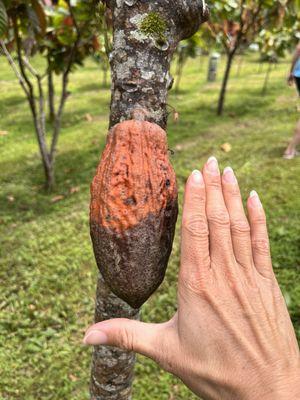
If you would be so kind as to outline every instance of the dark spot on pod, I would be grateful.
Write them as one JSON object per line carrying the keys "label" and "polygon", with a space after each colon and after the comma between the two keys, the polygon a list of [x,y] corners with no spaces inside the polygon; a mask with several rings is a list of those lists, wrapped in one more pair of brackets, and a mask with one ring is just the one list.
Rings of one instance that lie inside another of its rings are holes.
{"label": "dark spot on pod", "polygon": [[124,205],[136,205],[137,203],[137,202],[134,196],[130,197],[129,197],[123,201]]}
{"label": "dark spot on pod", "polygon": [[166,187],[169,187],[170,185],[170,181],[171,180],[167,179],[165,185],[166,183]]}

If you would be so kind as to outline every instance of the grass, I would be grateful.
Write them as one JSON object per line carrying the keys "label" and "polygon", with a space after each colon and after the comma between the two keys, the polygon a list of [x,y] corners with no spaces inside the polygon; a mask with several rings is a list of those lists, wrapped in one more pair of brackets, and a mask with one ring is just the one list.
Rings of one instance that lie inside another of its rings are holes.
{"label": "grass", "polygon": [[[95,287],[97,272],[90,241],[88,220],[89,186],[105,141],[109,109],[109,90],[101,88],[101,76],[98,66],[91,61],[72,75],[70,86],[71,95],[66,105],[56,165],[57,185],[54,193],[49,196],[43,192],[43,175],[28,107],[20,88],[6,62],[0,58],[0,130],[9,132],[0,138],[0,169],[1,173],[0,216],[1,257],[0,262],[0,399],[45,400],[88,399],[88,387],[91,350],[80,345],[84,330],[93,320]],[[284,84],[288,66],[284,61],[273,70],[267,96],[260,96],[265,72],[259,72],[253,56],[246,59],[237,77],[237,64],[233,66],[224,116],[218,119],[214,113],[224,64],[222,60],[216,83],[206,83],[206,63],[201,71],[198,59],[189,61],[185,69],[180,92],[176,95],[171,92],[168,102],[180,112],[180,120],[176,125],[170,118],[168,130],[169,147],[174,150],[172,162],[176,170],[180,193],[180,210],[185,179],[193,168],[200,167],[211,154],[217,156],[222,168],[229,164],[236,170],[244,198],[255,188],[259,193],[267,212],[274,266],[276,274],[286,299],[297,334],[300,339],[300,226],[299,222],[300,208],[300,158],[288,162],[281,157],[297,119],[295,93]],[[175,378],[159,369],[153,362],[143,357],[138,357],[133,396],[134,400],[148,400],[194,399],[193,395]],[[165,280],[159,289],[143,307],[142,318],[146,321],[163,321],[172,316],[176,308],[176,284],[179,259],[179,219],[173,251]],[[230,152],[222,152],[221,145],[226,142],[233,146]],[[63,196],[60,201],[52,201],[57,196]],[[93,120],[85,117],[88,112]]]}

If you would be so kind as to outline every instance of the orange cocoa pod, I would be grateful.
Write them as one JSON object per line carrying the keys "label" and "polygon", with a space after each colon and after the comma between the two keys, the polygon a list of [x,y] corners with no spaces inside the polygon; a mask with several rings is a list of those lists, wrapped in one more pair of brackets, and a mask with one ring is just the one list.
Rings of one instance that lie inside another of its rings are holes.
{"label": "orange cocoa pod", "polygon": [[138,308],[143,304],[162,282],[172,247],[178,211],[177,200],[177,189],[175,173],[169,161],[166,132],[156,124],[145,121],[127,120],[116,125],[109,131],[105,148],[91,186],[90,225],[94,252],[98,267],[108,285],[115,294],[134,308]]}

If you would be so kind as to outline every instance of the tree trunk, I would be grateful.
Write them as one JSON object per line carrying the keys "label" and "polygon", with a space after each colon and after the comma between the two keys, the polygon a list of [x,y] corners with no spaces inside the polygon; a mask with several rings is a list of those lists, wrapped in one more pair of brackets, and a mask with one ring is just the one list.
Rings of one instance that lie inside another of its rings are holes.
{"label": "tree trunk", "polygon": [[[167,92],[171,85],[172,80],[169,73],[170,61],[179,41],[192,35],[207,18],[207,10],[202,0],[175,0],[157,0],[148,2],[133,0],[107,0],[106,4],[111,9],[113,17],[113,48],[110,57],[112,80],[112,90],[109,127],[121,121],[131,119],[134,111],[141,108],[147,111],[145,119],[166,128],[167,120]],[[96,346],[93,354],[90,391],[92,400],[127,400],[131,398],[131,389],[135,357],[133,353],[110,347]],[[100,276],[97,290],[95,320],[99,321],[115,317],[138,318],[138,309],[134,309],[113,294]]]}
{"label": "tree trunk", "polygon": [[49,162],[47,164],[43,162],[44,171],[45,171],[46,185],[46,189],[49,193],[50,192],[53,190],[55,183],[54,165],[52,161],[50,159]]}
{"label": "tree trunk", "polygon": [[200,54],[199,57],[199,71],[201,72],[203,71],[204,63],[204,54]]}
{"label": "tree trunk", "polygon": [[239,77],[240,75],[240,74],[242,67],[243,61],[243,57],[242,54],[239,58],[237,66],[237,71],[236,76]]}
{"label": "tree trunk", "polygon": [[[95,346],[93,355],[90,387],[91,397],[92,400],[108,399],[111,400],[125,400],[130,399],[131,393],[131,387],[133,376],[133,369],[135,361],[135,353],[126,351],[113,347]],[[97,286],[95,313],[95,322],[99,322],[107,319],[120,317],[127,318],[138,319],[139,313],[137,309],[133,309],[126,303],[113,294],[102,278],[101,274],[99,274]]]}
{"label": "tree trunk", "polygon": [[179,53],[177,62],[176,71],[176,81],[175,88],[174,90],[176,94],[178,93],[181,80],[183,69],[185,63],[184,56],[182,53]]}
{"label": "tree trunk", "polygon": [[102,84],[103,88],[106,88],[107,86],[107,75],[108,69],[107,71],[107,67],[106,64],[103,68],[103,77]]}
{"label": "tree trunk", "polygon": [[49,121],[52,122],[53,122],[55,118],[54,99],[54,90],[53,77],[53,73],[50,69],[48,72],[48,101],[49,117]]}
{"label": "tree trunk", "polygon": [[268,68],[266,72],[263,86],[262,91],[262,95],[265,95],[267,91],[268,84],[271,71],[272,67],[272,63],[273,62],[269,61],[268,66]]}
{"label": "tree trunk", "polygon": [[232,50],[227,56],[227,60],[226,67],[223,79],[220,93],[218,102],[217,115],[222,115],[224,107],[225,98],[227,86],[228,81],[232,64],[232,62],[234,57],[234,53]]}

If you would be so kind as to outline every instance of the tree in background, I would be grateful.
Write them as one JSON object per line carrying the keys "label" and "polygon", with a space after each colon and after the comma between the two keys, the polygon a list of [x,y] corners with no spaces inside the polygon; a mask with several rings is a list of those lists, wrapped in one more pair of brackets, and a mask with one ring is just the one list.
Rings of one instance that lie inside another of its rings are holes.
{"label": "tree in background", "polygon": [[296,1],[295,3],[289,3],[284,13],[282,13],[279,20],[272,26],[261,30],[256,41],[259,46],[262,60],[268,61],[268,67],[266,73],[262,90],[262,95],[266,94],[271,71],[272,62],[277,62],[278,59],[286,56],[287,52],[293,51],[300,39],[300,2],[298,6]]}
{"label": "tree in background", "polygon": [[100,24],[98,29],[100,29],[101,35],[98,39],[96,49],[97,51],[93,54],[93,58],[100,66],[103,72],[102,86],[107,88],[108,81],[109,67],[110,69],[109,62],[109,57],[112,50],[112,16],[110,10],[106,8],[106,9],[102,7],[100,16],[99,20]]}
{"label": "tree in background", "polygon": [[[58,137],[61,129],[61,122],[65,103],[70,93],[68,91],[69,76],[76,66],[81,65],[86,57],[97,49],[99,31],[98,27],[101,10],[97,7],[97,0],[79,1],[74,2],[61,0],[57,1],[45,0],[41,2],[37,0],[0,0],[0,45],[3,53],[12,67],[27,98],[32,116],[45,176],[46,186],[49,191],[53,188],[55,181],[54,168]],[[33,57],[40,53],[46,61],[42,73],[35,68]],[[53,78],[54,74],[59,75],[61,79],[60,90],[56,100]],[[51,127],[47,128],[46,119],[46,107],[48,103],[49,117]],[[16,51],[16,63],[14,56]]]}
{"label": "tree in background", "polygon": [[289,3],[289,0],[216,0],[213,4],[211,11],[211,17],[209,23],[211,33],[218,43],[220,43],[226,54],[227,60],[218,102],[217,113],[220,116],[223,112],[227,85],[233,60],[238,51],[241,47],[245,48],[254,41],[260,31],[264,28],[273,24],[285,14],[286,5]]}

